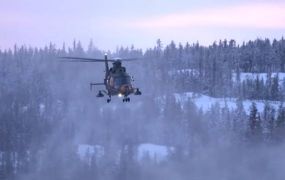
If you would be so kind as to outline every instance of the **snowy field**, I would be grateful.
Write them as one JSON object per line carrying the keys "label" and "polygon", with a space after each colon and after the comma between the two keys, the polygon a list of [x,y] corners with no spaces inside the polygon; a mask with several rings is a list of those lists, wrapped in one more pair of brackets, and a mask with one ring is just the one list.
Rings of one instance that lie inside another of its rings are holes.
{"label": "snowy field", "polygon": [[168,71],[168,74],[171,75],[188,74],[194,73],[192,74],[194,75],[199,75],[199,71],[194,69],[181,69],[179,70],[174,70]]}
{"label": "snowy field", "polygon": [[[177,102],[181,103],[182,107],[183,108],[186,102],[190,99],[195,103],[197,107],[202,109],[205,112],[209,110],[210,110],[211,106],[213,106],[218,103],[220,107],[223,108],[227,106],[231,110],[233,110],[237,108],[236,101],[238,100],[235,98],[216,98],[204,95],[197,94],[190,92],[186,92],[188,93],[184,93],[180,94],[176,93],[175,96]],[[244,100],[243,103],[244,108],[247,114],[248,113],[249,115],[250,109],[251,104],[252,106],[252,102],[255,102],[258,110],[259,112],[263,112],[265,100]],[[267,101],[268,103],[276,109],[279,107],[280,103],[279,101]]]}
{"label": "snowy field", "polygon": [[93,155],[95,154],[96,158],[99,158],[103,156],[104,154],[104,147],[99,145],[94,145],[82,144],[78,146],[78,148],[77,152],[81,160],[83,160],[87,158],[88,159]]}
{"label": "snowy field", "polygon": [[174,149],[173,147],[169,147],[161,145],[152,144],[148,143],[149,144],[140,144],[138,147],[138,153],[137,157],[139,161],[140,161],[146,158],[149,158],[156,161],[156,162],[160,162],[166,160],[170,153],[174,151]]}
{"label": "snowy field", "polygon": [[[267,73],[251,73],[241,72],[240,75],[240,81],[250,80],[254,80],[258,78],[257,77],[261,80],[263,79],[265,82],[267,79]],[[192,74],[194,75],[199,75],[199,72],[197,70],[193,69],[181,69],[179,70],[172,70],[167,73],[170,75],[188,74],[194,73]],[[279,80],[279,82],[282,83],[285,79],[285,73],[280,73],[274,72],[271,74],[271,78],[276,77],[278,74]],[[237,79],[237,73],[233,73],[232,76],[232,80],[235,82]]]}
{"label": "snowy field", "polygon": [[[263,79],[265,82],[267,79],[267,73],[246,73],[242,72],[244,73],[240,73],[240,79],[241,81],[250,80],[254,80],[258,78],[261,80]],[[271,78],[276,77],[278,74],[279,80],[279,82],[282,83],[285,78],[285,73],[272,73],[271,76]],[[236,81],[237,79],[237,74],[235,73],[233,73],[233,78],[232,76],[233,81]]]}
{"label": "snowy field", "polygon": [[[174,151],[174,148],[161,145],[153,144],[149,143],[146,143],[138,145],[136,154],[138,155],[136,157],[139,162],[145,160],[143,159],[148,159],[152,160],[156,162],[161,162],[165,160],[166,160],[170,153]],[[96,159],[103,157],[104,153],[104,147],[99,145],[98,145],[79,144],[81,145],[78,145],[77,154],[79,155],[80,159],[86,162],[90,162],[92,156],[95,155]],[[120,153],[121,152],[116,153],[119,155]]]}

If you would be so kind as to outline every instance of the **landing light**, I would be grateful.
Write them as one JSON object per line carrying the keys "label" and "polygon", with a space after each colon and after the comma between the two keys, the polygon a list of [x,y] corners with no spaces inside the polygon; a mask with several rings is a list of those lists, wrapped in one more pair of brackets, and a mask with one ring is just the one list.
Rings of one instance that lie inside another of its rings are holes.
{"label": "landing light", "polygon": [[122,97],[124,96],[120,93],[119,92],[118,97]]}

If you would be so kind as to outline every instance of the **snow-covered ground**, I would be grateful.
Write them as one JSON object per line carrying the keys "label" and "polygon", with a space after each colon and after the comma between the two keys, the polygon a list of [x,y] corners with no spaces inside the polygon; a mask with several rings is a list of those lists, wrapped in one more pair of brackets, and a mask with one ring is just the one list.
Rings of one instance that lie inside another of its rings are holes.
{"label": "snow-covered ground", "polygon": [[[258,78],[257,77],[261,80],[262,78],[265,82],[267,79],[267,73],[251,73],[241,72],[240,75],[240,81],[250,80],[254,80]],[[175,75],[184,74],[188,74],[193,73],[193,75],[197,75],[200,73],[197,70],[193,69],[181,69],[179,70],[172,70],[167,73],[170,75]],[[281,82],[282,84],[284,79],[285,81],[285,73],[279,72],[280,73],[274,72],[272,73],[271,74],[271,78],[276,77],[278,75],[280,84]],[[233,73],[232,76],[232,80],[235,82],[237,79],[237,73]]]}
{"label": "snow-covered ground", "polygon": [[193,75],[198,75],[199,74],[198,70],[194,69],[181,69],[179,70],[174,70],[168,71],[168,74],[171,75],[188,74],[193,73]]}
{"label": "snow-covered ground", "polygon": [[164,160],[168,157],[170,152],[174,151],[174,149],[173,147],[169,147],[161,145],[152,144],[148,143],[149,144],[140,144],[138,147],[138,153],[137,157],[139,161],[143,160],[145,158],[149,158],[156,161],[156,162],[160,162]]}
{"label": "snow-covered ground", "polygon": [[96,159],[97,159],[103,156],[104,154],[104,147],[99,145],[92,145],[84,144],[80,144],[79,146],[78,144],[77,154],[79,155],[80,159],[86,161],[90,161],[90,158],[95,154]]}
{"label": "snow-covered ground", "polygon": [[[262,78],[265,82],[267,79],[267,73],[247,73],[244,72],[240,73],[240,80],[242,81],[249,80],[253,80],[257,79],[257,77],[261,80]],[[272,73],[271,76],[271,78],[276,77],[278,74],[279,80],[281,83],[285,78],[285,73]],[[236,78],[237,74],[235,73],[233,73],[233,81],[236,81],[237,77]]]}
{"label": "snow-covered ground", "polygon": [[[139,162],[146,158],[148,158],[157,162],[160,162],[166,160],[169,155],[169,153],[174,151],[174,148],[161,145],[154,144],[148,143],[144,143],[137,146],[137,159]],[[78,147],[77,154],[79,155],[80,159],[86,162],[89,162],[91,157],[95,152],[96,160],[104,155],[104,147],[99,145],[97,145],[79,144]]]}
{"label": "snow-covered ground", "polygon": [[[235,98],[216,98],[204,95],[200,95],[190,92],[186,92],[188,93],[177,94],[179,93],[174,94],[177,102],[181,103],[182,107],[183,107],[186,102],[190,99],[195,103],[197,107],[202,109],[204,112],[208,111],[211,107],[212,106],[216,104],[219,104],[221,108],[225,107],[227,105],[230,110],[233,110],[237,108],[236,101],[238,100]],[[264,108],[265,101],[263,100],[245,100],[244,99],[243,104],[245,110],[249,115],[250,109],[251,104],[252,106],[252,102],[255,102],[258,110],[260,112],[262,112]],[[277,109],[281,102],[277,101],[267,101],[270,105]]]}

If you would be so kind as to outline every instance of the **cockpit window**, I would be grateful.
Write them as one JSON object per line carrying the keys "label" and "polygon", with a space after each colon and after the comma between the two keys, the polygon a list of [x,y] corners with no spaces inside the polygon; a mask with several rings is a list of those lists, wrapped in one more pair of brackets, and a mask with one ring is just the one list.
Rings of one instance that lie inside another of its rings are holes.
{"label": "cockpit window", "polygon": [[130,84],[131,79],[130,78],[129,76],[118,76],[120,77],[116,77],[114,78],[115,86],[116,87],[120,87],[122,85],[126,84]]}

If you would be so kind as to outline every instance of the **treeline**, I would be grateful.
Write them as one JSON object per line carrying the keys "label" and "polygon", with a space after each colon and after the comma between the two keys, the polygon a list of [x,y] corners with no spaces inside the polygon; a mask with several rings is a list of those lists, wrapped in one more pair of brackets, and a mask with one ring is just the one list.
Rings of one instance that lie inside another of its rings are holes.
{"label": "treeline", "polygon": [[[155,48],[147,50],[143,56],[147,59],[152,59],[152,65],[157,69],[159,75],[153,77],[160,76],[160,80],[166,83],[170,83],[175,85],[176,91],[191,91],[205,94],[217,97],[238,97],[244,99],[248,98],[252,99],[256,98],[260,99],[275,100],[284,98],[285,80],[282,78],[272,76],[272,73],[284,72],[285,52],[285,41],[283,38],[280,40],[273,40],[272,42],[268,39],[263,40],[259,39],[238,45],[234,40],[227,41],[227,40],[216,42],[207,47],[199,45],[199,43],[190,44],[186,42],[186,45],[171,43],[163,47],[162,43],[159,39]],[[265,79],[257,79],[252,83],[248,81],[245,82],[241,77],[243,73],[266,73],[269,78]],[[251,89],[256,90],[263,87],[255,87],[259,85],[264,87],[262,91],[267,91],[267,93],[256,95],[252,95]],[[276,78],[278,82],[276,84]]]}
{"label": "treeline", "polygon": [[[145,80],[146,76],[154,83],[160,85],[160,90],[153,86],[152,92],[161,93],[165,93],[171,91],[181,92],[190,91],[206,94],[215,97],[236,97],[244,99],[257,99],[276,100],[284,98],[285,86],[284,76],[272,76],[273,73],[285,73],[285,41],[283,37],[281,40],[258,39],[244,43],[240,45],[236,44],[235,40],[227,40],[216,42],[209,46],[202,46],[197,43],[192,44],[186,43],[185,45],[177,44],[173,41],[169,44],[164,46],[162,42],[158,39],[156,46],[148,49],[144,53],[141,49],[137,49],[133,46],[124,48],[124,47],[117,48],[115,52],[107,52],[109,56],[126,58],[131,57],[143,58],[144,60],[134,65],[128,65],[136,72],[142,72],[135,75],[140,82]],[[104,53],[95,47],[92,40],[85,51],[80,42],[74,42],[72,47],[66,47],[64,44],[61,48],[57,48],[52,44],[42,49],[35,48],[19,47],[15,46],[13,50],[0,50],[0,59],[5,59],[5,61],[24,58],[39,61],[55,61],[57,56],[82,56],[102,58]],[[267,79],[253,79],[245,80],[241,78],[244,73],[267,73]],[[251,92],[261,89],[262,93],[255,95]],[[171,84],[172,88],[165,88],[161,81],[165,84]]]}
{"label": "treeline", "polygon": [[[127,70],[135,76],[137,84],[143,92],[142,99],[137,100],[139,105],[129,106],[125,105],[114,108],[102,107],[105,102],[96,99],[94,93],[89,93],[89,83],[95,79],[102,76],[102,67],[80,64],[73,65],[60,63],[58,57],[63,56],[82,56],[103,58],[104,52],[96,48],[91,41],[87,51],[83,49],[80,42],[74,42],[73,46],[57,48],[54,44],[41,48],[32,48],[24,46],[16,46],[11,50],[0,50],[0,179],[76,179],[80,177],[106,179],[127,179],[146,172],[153,173],[151,167],[162,167],[170,164],[158,165],[148,161],[144,166],[135,161],[135,150],[138,143],[149,142],[173,146],[176,150],[172,157],[174,162],[180,162],[184,159],[190,160],[197,146],[213,142],[218,142],[223,138],[233,137],[233,143],[243,141],[250,143],[270,143],[283,141],[284,123],[284,107],[280,106],[277,112],[267,104],[264,112],[258,112],[253,103],[250,115],[246,115],[241,103],[237,103],[238,108],[233,110],[215,105],[207,112],[198,109],[190,99],[183,109],[171,95],[175,92],[182,92],[191,91],[221,97],[238,97],[242,99],[260,99],[281,100],[284,96],[284,84],[278,76],[271,77],[272,72],[284,72],[284,38],[275,41],[261,40],[251,41],[242,45],[236,45],[235,40],[219,42],[207,47],[196,44],[177,45],[173,42],[164,47],[159,39],[156,46],[145,51],[133,47],[127,48],[118,48],[116,52],[107,52],[109,56],[118,57],[133,57],[144,58],[139,63],[127,65]],[[84,142],[91,144],[99,144],[104,146],[106,154],[100,161],[93,158],[91,164],[84,164],[78,159],[75,143]],[[268,78],[242,81],[232,77],[235,72],[237,78],[243,72],[264,72],[268,74]],[[114,154],[118,149],[122,149],[120,159],[115,161]]]}

